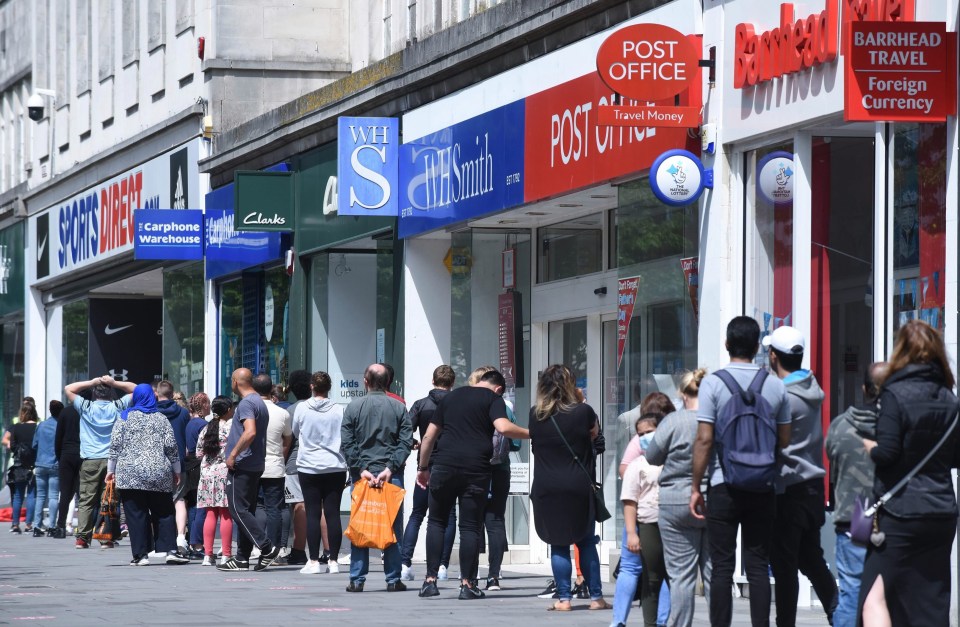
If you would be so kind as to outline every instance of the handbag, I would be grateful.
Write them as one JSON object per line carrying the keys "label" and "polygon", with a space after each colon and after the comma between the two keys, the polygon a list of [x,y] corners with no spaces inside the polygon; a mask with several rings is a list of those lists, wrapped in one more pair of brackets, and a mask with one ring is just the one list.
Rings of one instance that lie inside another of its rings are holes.
{"label": "handbag", "polygon": [[554,416],[550,417],[561,439],[579,466],[586,475],[590,483],[593,493],[595,516],[596,522],[601,523],[611,518],[611,514],[607,508],[604,500],[602,484],[594,481],[593,477],[589,472],[586,467],[572,448],[564,436]]}
{"label": "handbag", "polygon": [[119,503],[114,481],[108,481],[103,491],[100,510],[98,519],[94,529],[93,539],[103,542],[110,542],[119,537],[120,520],[119,511]]}
{"label": "handbag", "polygon": [[885,535],[879,528],[879,512],[883,505],[887,502],[909,482],[937,452],[950,436],[960,419],[960,406],[953,420],[948,428],[937,444],[931,449],[921,461],[896,484],[882,496],[871,506],[867,497],[858,497],[854,503],[854,507],[850,522],[850,536],[853,541],[863,545],[870,543],[879,548],[885,542]]}

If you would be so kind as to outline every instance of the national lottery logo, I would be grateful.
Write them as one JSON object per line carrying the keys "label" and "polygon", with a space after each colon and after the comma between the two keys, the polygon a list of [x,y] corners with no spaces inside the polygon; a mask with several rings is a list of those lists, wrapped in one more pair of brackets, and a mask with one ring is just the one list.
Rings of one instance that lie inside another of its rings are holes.
{"label": "national lottery logo", "polygon": [[677,160],[667,170],[669,174],[673,177],[674,181],[677,185],[682,185],[687,181],[687,176],[684,168],[684,164],[682,160]]}
{"label": "national lottery logo", "polygon": [[792,202],[793,194],[793,180],[794,176],[793,163],[793,155],[779,150],[766,156],[757,163],[757,188],[759,196],[774,204],[786,204]]}

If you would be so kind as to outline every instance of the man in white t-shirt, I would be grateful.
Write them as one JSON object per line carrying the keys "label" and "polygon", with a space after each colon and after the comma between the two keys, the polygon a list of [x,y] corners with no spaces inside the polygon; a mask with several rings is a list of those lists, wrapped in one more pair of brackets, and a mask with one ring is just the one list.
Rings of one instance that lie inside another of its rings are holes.
{"label": "man in white t-shirt", "polygon": [[266,515],[266,535],[274,546],[281,546],[282,522],[281,510],[285,507],[285,459],[292,442],[292,420],[288,411],[275,404],[272,399],[272,382],[269,374],[261,373],[252,378],[254,391],[261,396],[268,410],[269,420],[266,435],[266,452],[263,472],[260,484],[263,494],[264,511]]}

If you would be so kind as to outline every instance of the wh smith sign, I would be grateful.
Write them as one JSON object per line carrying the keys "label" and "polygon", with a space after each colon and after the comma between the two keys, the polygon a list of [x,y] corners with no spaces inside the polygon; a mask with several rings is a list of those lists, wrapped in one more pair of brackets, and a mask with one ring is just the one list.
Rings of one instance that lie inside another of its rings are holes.
{"label": "wh smith sign", "polygon": [[199,206],[199,178],[197,164],[200,143],[198,139],[85,191],[31,218],[32,249],[36,257],[36,279],[59,276],[134,249],[135,231],[133,213],[136,209],[185,208]]}
{"label": "wh smith sign", "polygon": [[141,209],[134,212],[134,221],[135,225],[134,254],[135,259],[165,260],[197,260],[203,258],[203,212],[199,210],[180,210],[174,211],[159,209]]}
{"label": "wh smith sign", "polygon": [[341,117],[338,121],[338,183],[339,187],[338,210],[339,215],[394,216],[398,213],[397,181],[399,145],[399,120],[395,118],[369,118]]}
{"label": "wh smith sign", "polygon": [[402,146],[400,154],[400,178],[402,185],[399,231],[401,237],[436,228],[452,222],[468,219],[524,204],[524,167],[523,150],[515,139],[524,137],[525,110],[524,101],[517,101]]}

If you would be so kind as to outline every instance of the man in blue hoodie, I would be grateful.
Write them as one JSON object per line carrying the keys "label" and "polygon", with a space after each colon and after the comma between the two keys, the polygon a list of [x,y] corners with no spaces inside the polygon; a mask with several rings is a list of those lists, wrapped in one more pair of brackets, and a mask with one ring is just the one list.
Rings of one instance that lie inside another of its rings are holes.
{"label": "man in blue hoodie", "polygon": [[821,411],[824,394],[813,374],[801,367],[806,343],[803,334],[793,327],[782,326],[763,339],[763,346],[768,347],[771,370],[783,381],[790,407],[791,419],[790,442],[778,455],[779,475],[776,482],[776,522],[771,554],[771,564],[775,580],[776,623],[778,627],[793,627],[796,623],[797,602],[799,589],[798,570],[810,580],[830,622],[837,604],[838,594],[836,583],[825,561],[820,541],[820,530],[825,521],[824,444]]}
{"label": "man in blue hoodie", "polygon": [[[190,419],[188,410],[178,404],[173,400],[174,390],[173,384],[167,380],[162,380],[156,384],[157,404],[157,410],[166,416],[173,430],[181,462],[186,459],[186,426]],[[184,497],[189,489],[186,472],[182,471],[173,496],[175,506],[177,530],[177,544],[180,551],[187,556],[191,553],[187,543],[186,534],[188,511]]]}

